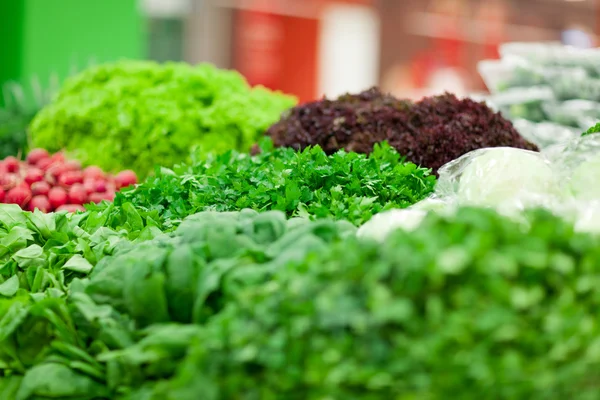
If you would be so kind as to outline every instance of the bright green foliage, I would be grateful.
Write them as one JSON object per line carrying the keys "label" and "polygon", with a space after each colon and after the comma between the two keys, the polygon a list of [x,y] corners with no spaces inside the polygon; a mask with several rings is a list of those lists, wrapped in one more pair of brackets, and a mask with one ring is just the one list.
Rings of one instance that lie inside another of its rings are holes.
{"label": "bright green foliage", "polygon": [[9,298],[27,293],[40,293],[48,291],[58,295],[65,292],[68,285],[74,278],[87,276],[97,262],[114,251],[123,242],[128,243],[137,239],[141,241],[151,238],[160,233],[153,218],[158,219],[157,215],[141,214],[130,205],[125,205],[118,210],[114,210],[114,206],[109,205],[101,212],[91,212],[80,214],[30,212],[24,212],[18,205],[0,204],[0,298],[4,297]]}
{"label": "bright green foliage", "polygon": [[193,389],[196,377],[202,377],[205,398],[217,399],[284,398],[321,399],[325,398],[380,399],[533,399],[590,399],[597,398],[600,361],[600,327],[595,320],[600,301],[600,238],[573,233],[572,226],[545,212],[533,213],[530,228],[513,223],[490,211],[463,209],[452,220],[431,216],[413,233],[397,232],[381,246],[348,239],[301,261],[283,266],[261,283],[240,281],[220,314],[208,323],[166,393],[176,393],[187,385]]}
{"label": "bright green foliage", "polygon": [[68,298],[51,290],[30,298],[22,291],[7,299],[0,296],[0,376],[10,377],[0,381],[0,392],[18,400],[45,398],[66,398],[66,392],[78,399],[104,398],[108,394],[125,393],[142,385],[146,379],[172,376],[191,339],[198,335],[200,324],[222,309],[222,286],[263,282],[281,266],[304,257],[307,253],[326,251],[327,245],[354,234],[356,230],[349,222],[311,221],[305,219],[287,220],[282,212],[258,213],[246,210],[239,213],[207,213],[191,216],[169,237],[162,235],[144,243],[135,244],[124,239],[115,250],[116,256],[101,259],[89,279],[75,280],[71,283]]}
{"label": "bright green foliage", "polygon": [[109,171],[131,168],[143,176],[152,171],[155,165],[171,166],[187,160],[192,147],[197,147],[200,153],[233,149],[247,151],[269,126],[280,118],[281,113],[295,104],[295,99],[259,87],[251,89],[242,76],[233,71],[220,70],[208,64],[193,66],[181,63],[158,64],[145,61],[122,61],[91,68],[68,80],[54,101],[35,118],[31,126],[33,144],[53,151],[65,148],[86,164],[95,164]]}
{"label": "bright green foliage", "polygon": [[235,152],[228,152],[212,158],[206,162],[197,162],[191,167],[183,166],[173,171],[159,172],[134,190],[118,194],[115,204],[130,202],[141,209],[156,211],[162,216],[167,227],[189,215],[203,210],[232,211],[250,208],[258,211],[273,210],[283,210],[288,216],[345,219],[357,224],[365,223],[375,213],[392,208],[404,208],[421,200],[432,192],[436,178],[429,174],[429,170],[404,162],[395,150],[386,144],[378,145],[370,156],[340,151],[328,157],[318,146],[298,152],[288,148],[273,149],[267,138],[262,142],[263,152],[255,157]]}
{"label": "bright green foliage", "polygon": [[590,128],[585,132],[581,135],[583,136],[586,136],[592,134],[600,132],[600,123],[597,124]]}
{"label": "bright green foliage", "polygon": [[54,398],[94,398],[166,400],[335,399],[377,400],[382,399],[597,399],[600,361],[600,327],[595,321],[600,302],[600,237],[575,233],[571,225],[546,212],[530,213],[528,226],[512,222],[488,210],[462,209],[453,217],[430,216],[412,233],[398,231],[381,244],[356,239],[351,224],[301,219],[286,221],[282,212],[203,213],[187,218],[172,235],[161,235],[140,245],[124,245],[100,262],[89,278],[72,281],[69,297],[18,297],[0,302],[0,345],[1,394],[19,400]]}
{"label": "bright green foliage", "polygon": [[[49,84],[50,88],[42,88],[38,80],[33,79],[26,85],[22,85],[12,82],[0,83],[0,95],[4,101],[4,106],[0,108],[0,160],[8,156],[16,156],[24,154],[28,151],[28,126],[41,108],[50,102],[56,85]],[[26,95],[29,91],[30,96]]]}
{"label": "bright green foliage", "polygon": [[22,154],[26,151],[27,141],[27,126],[33,118],[36,111],[30,111],[11,109],[4,109],[0,108],[0,159],[10,156],[16,156],[20,153]]}

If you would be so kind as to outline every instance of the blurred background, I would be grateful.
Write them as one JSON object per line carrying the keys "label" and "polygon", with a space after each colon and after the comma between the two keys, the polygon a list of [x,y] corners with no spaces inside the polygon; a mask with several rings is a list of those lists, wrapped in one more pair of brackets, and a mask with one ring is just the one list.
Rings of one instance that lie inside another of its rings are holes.
{"label": "blurred background", "polygon": [[508,41],[555,41],[579,47],[594,47],[598,45],[597,26],[600,9],[600,1],[592,0],[101,0],[0,0],[0,31],[3,39],[0,48],[0,84],[3,90],[0,106],[14,101],[43,103],[65,78],[93,64],[125,58],[138,58],[162,61],[211,62],[220,67],[237,69],[253,84],[260,84],[294,94],[304,101],[361,90],[377,84],[400,97],[417,98],[447,90],[459,94],[484,91],[485,87],[475,68],[479,60],[498,57],[498,44]]}

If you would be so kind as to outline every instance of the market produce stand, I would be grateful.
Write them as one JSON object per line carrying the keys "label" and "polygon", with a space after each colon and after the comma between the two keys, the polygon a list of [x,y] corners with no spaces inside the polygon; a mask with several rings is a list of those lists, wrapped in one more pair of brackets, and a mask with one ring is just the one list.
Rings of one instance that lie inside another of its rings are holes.
{"label": "market produce stand", "polygon": [[[0,399],[225,399],[593,399],[598,398],[600,275],[600,125],[544,150],[520,136],[508,119],[481,103],[447,94],[411,103],[373,90],[296,106],[292,97],[260,88],[250,88],[239,75],[210,67],[123,62],[95,67],[69,80],[56,97],[31,123],[32,142],[60,153],[37,149],[20,160],[13,157],[0,161],[0,177],[14,176],[9,190],[34,191],[49,180],[77,204],[81,194],[112,192],[111,196],[70,210],[46,212],[29,198],[13,198],[12,204],[0,204]],[[120,169],[135,169],[143,179],[138,183],[131,171],[111,176]],[[150,146],[148,134],[162,144]]]}

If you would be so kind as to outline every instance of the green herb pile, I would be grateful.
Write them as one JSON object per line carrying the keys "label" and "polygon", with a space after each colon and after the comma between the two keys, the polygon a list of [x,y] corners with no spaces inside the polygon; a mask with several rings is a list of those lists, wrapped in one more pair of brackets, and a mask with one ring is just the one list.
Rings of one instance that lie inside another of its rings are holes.
{"label": "green herb pile", "polygon": [[299,153],[289,148],[273,149],[271,140],[265,139],[262,143],[262,152],[256,156],[235,152],[227,152],[205,161],[199,161],[190,166],[180,166],[176,171],[164,170],[140,185],[135,190],[122,192],[114,201],[117,206],[129,202],[144,211],[157,211],[168,228],[188,215],[205,210],[232,211],[250,208],[259,211],[280,210],[291,216],[344,219],[359,225],[369,220],[372,215],[383,210],[393,208],[404,208],[421,200],[433,191],[435,179],[428,170],[404,161],[395,150],[385,143],[377,146],[369,156],[341,151],[329,156],[319,147],[309,148]]}
{"label": "green herb pile", "polygon": [[143,243],[123,237],[87,276],[72,279],[67,295],[49,289],[30,297],[25,287],[0,299],[0,398],[23,400],[59,398],[86,399],[366,399],[533,399],[595,399],[598,392],[599,342],[600,328],[594,318],[600,303],[600,237],[575,233],[572,226],[547,212],[530,212],[527,226],[512,222],[491,211],[463,208],[453,217],[428,216],[414,232],[397,231],[382,244],[356,239],[351,223],[326,220],[288,219],[282,211],[259,213],[249,210],[227,213],[205,212],[186,218],[172,234],[157,234]]}
{"label": "green herb pile", "polygon": [[271,124],[279,119],[282,112],[295,104],[295,99],[260,87],[250,88],[242,76],[235,72],[220,70],[210,65],[191,66],[183,63],[158,64],[145,61],[123,61],[90,68],[67,81],[53,102],[42,110],[30,125],[33,145],[55,151],[65,148],[85,164],[95,164],[108,171],[133,169],[142,177],[152,171],[156,165],[172,166],[188,159],[191,148],[196,147],[200,153],[237,149],[246,152]]}

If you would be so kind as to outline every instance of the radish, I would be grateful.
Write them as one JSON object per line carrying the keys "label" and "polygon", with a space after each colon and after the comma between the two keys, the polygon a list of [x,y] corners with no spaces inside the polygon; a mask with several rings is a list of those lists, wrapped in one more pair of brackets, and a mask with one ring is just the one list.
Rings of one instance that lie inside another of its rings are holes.
{"label": "radish", "polygon": [[125,170],[121,172],[115,177],[115,182],[117,186],[118,189],[123,188],[137,183],[137,178],[136,173],[130,170]]}
{"label": "radish", "polygon": [[35,164],[37,168],[42,169],[40,170],[46,171],[48,170],[50,166],[54,165],[54,163],[52,159],[48,158],[44,158],[40,160]]}
{"label": "radish", "polygon": [[113,191],[108,191],[104,193],[103,192],[104,198],[104,199],[109,201],[113,201],[115,197],[115,192]]}
{"label": "radish", "polygon": [[32,193],[34,196],[39,195],[48,195],[48,194],[50,190],[50,186],[47,182],[43,181],[39,181],[41,182],[35,182],[31,185],[31,189]]}
{"label": "radish", "polygon": [[25,176],[24,180],[30,185],[36,182],[41,182],[44,178],[44,176],[43,171],[38,168],[33,167],[29,169],[28,169]]}
{"label": "radish", "polygon": [[45,159],[49,159],[49,154],[45,149],[37,148],[32,150],[31,150],[27,156],[26,160],[28,164],[33,165],[37,165],[41,160]]}
{"label": "radish", "polygon": [[102,202],[103,200],[112,201],[113,201],[115,196],[114,192],[97,193],[97,192],[89,195],[89,201],[97,204]]}
{"label": "radish", "polygon": [[19,170],[20,164],[18,159],[12,156],[8,156],[4,161],[4,164],[6,168],[7,172],[12,173],[16,172]]}
{"label": "radish", "polygon": [[32,196],[32,194],[29,188],[18,186],[9,190],[6,196],[5,201],[8,203],[17,204],[24,209],[27,204],[30,200]]}
{"label": "radish", "polygon": [[16,174],[9,173],[0,175],[0,186],[5,190],[7,190],[12,188],[16,186],[18,182],[18,177]]}
{"label": "radish", "polygon": [[28,190],[30,190],[30,186],[24,181],[20,180],[17,180],[17,183],[15,187],[19,187]]}
{"label": "radish", "polygon": [[81,205],[77,204],[66,204],[61,206],[56,209],[57,212],[65,211],[75,213],[73,212],[81,211],[85,211],[85,207]]}
{"label": "radish", "polygon": [[60,152],[57,152],[51,156],[51,160],[54,162],[59,162],[61,163],[65,161],[64,153]]}
{"label": "radish", "polygon": [[85,168],[83,172],[85,178],[98,179],[104,179],[106,174],[102,170],[102,169],[96,166],[90,166],[86,168]]}
{"label": "radish", "polygon": [[74,212],[85,209],[81,206],[87,202],[99,203],[105,200],[110,201],[114,200],[116,190],[136,184],[138,180],[136,174],[130,170],[125,170],[114,176],[107,173],[97,166],[89,166],[82,170],[81,163],[75,160],[67,160],[63,151],[51,155],[45,149],[39,148],[30,151],[24,162],[11,155],[0,162],[0,203],[5,202],[19,205],[24,209],[32,211],[36,209],[46,212],[58,209]]}
{"label": "radish", "polygon": [[54,208],[55,209],[66,204],[67,204],[67,193],[63,188],[59,187],[54,187],[49,191],[48,196],[49,201],[53,209]]}
{"label": "radish", "polygon": [[57,179],[61,176],[66,172],[67,172],[66,168],[64,164],[60,162],[56,162],[54,163],[48,167],[47,172]]}
{"label": "radish", "polygon": [[83,185],[88,195],[94,193],[96,190],[96,183],[94,179],[88,178],[84,178]]}
{"label": "radish", "polygon": [[29,211],[33,211],[36,209],[38,209],[43,212],[47,212],[51,211],[51,205],[47,197],[43,195],[37,195],[32,198],[29,204]]}
{"label": "radish", "polygon": [[70,186],[76,183],[83,183],[83,173],[80,171],[67,171],[65,172],[59,176],[59,184],[63,186]]}
{"label": "radish", "polygon": [[79,183],[75,183],[70,189],[68,193],[68,199],[71,204],[85,204],[87,201],[87,194],[86,190],[83,185]]}
{"label": "radish", "polygon": [[104,199],[104,194],[102,193],[91,193],[89,196],[89,201],[97,204],[102,202]]}
{"label": "radish", "polygon": [[64,162],[65,171],[80,171],[81,169],[81,163],[75,160],[68,160]]}
{"label": "radish", "polygon": [[97,192],[102,193],[107,191],[107,185],[105,181],[101,180],[95,182],[95,192]]}

